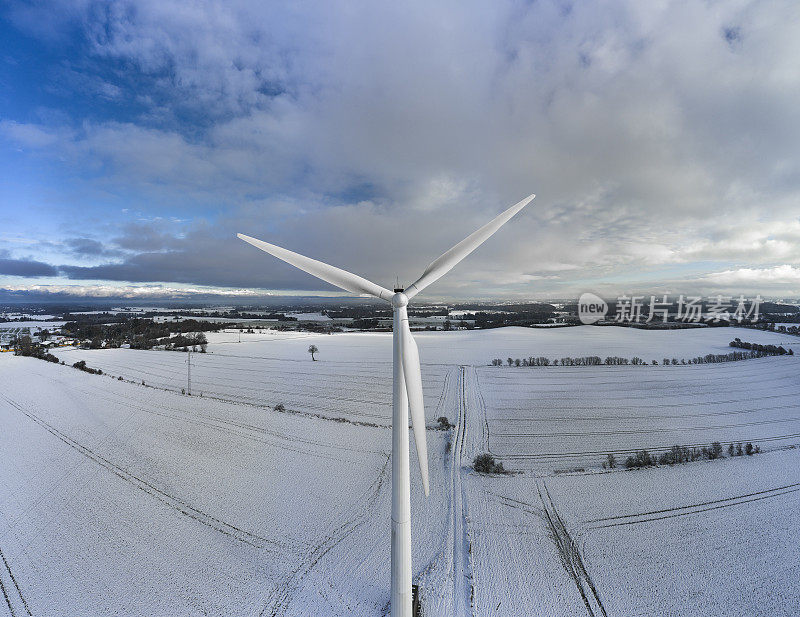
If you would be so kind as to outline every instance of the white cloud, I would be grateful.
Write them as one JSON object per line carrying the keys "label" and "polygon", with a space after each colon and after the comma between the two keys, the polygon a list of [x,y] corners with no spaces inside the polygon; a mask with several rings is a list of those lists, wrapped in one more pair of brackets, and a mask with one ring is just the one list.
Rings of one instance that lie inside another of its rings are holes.
{"label": "white cloud", "polygon": [[0,135],[4,136],[9,140],[14,142],[23,147],[38,149],[45,148],[60,143],[63,147],[64,143],[64,135],[59,135],[59,131],[53,130],[39,125],[20,123],[9,120],[0,120]]}
{"label": "white cloud", "polygon": [[737,286],[743,286],[764,285],[772,288],[776,286],[793,285],[796,289],[800,284],[800,268],[785,264],[768,268],[742,268],[707,274],[704,279],[715,285],[732,287]]}

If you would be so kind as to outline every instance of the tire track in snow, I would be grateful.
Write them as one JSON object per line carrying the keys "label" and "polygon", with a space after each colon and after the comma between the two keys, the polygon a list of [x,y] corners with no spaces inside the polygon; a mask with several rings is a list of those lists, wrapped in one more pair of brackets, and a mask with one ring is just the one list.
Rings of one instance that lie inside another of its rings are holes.
{"label": "tire track in snow", "polygon": [[387,478],[390,457],[388,457],[375,480],[366,491],[353,517],[348,519],[301,557],[301,564],[291,572],[287,581],[274,590],[267,604],[261,612],[258,617],[278,617],[285,614],[290,605],[295,593],[317,564],[326,554],[334,548],[371,518],[374,504],[376,503]]}
{"label": "tire track in snow", "polygon": [[575,583],[590,617],[608,617],[596,588],[584,565],[578,545],[573,539],[560,516],[544,481],[538,483],[538,491],[543,508],[545,518],[559,553],[563,566]]}
{"label": "tire track in snow", "polygon": [[444,415],[441,410],[442,410],[443,406],[450,383],[452,371],[446,371],[443,380],[442,388],[436,405],[434,415],[434,419],[438,419],[442,415]]}
{"label": "tire track in snow", "polygon": [[1,549],[0,552],[0,559],[2,562],[2,568],[0,568],[0,590],[7,606],[12,617],[17,617],[25,615],[32,616],[30,608],[22,592],[6,558]]}
{"label": "tire track in snow", "polygon": [[497,433],[497,438],[518,439],[523,438],[527,439],[536,438],[569,437],[588,437],[671,433],[686,433],[767,425],[800,422],[800,417],[790,417],[733,424],[708,426],[682,427],[658,427],[635,429],[621,429],[580,432],[557,432],[535,433]]}
{"label": "tire track in snow", "polygon": [[[640,513],[620,515],[590,520],[586,522],[587,527],[581,532],[583,533],[598,529],[635,524],[672,518],[730,507],[776,497],[800,491],[800,482],[774,488],[736,496],[681,506]],[[593,523],[604,523],[599,525],[593,525]]]}
{"label": "tire track in snow", "polygon": [[[499,416],[493,419],[498,422],[513,423],[544,422],[587,422],[617,420],[668,420],[737,415],[798,408],[796,401],[799,393],[791,393],[786,395],[758,397],[760,402],[773,398],[791,399],[791,404],[768,406],[760,405],[755,407],[730,411],[706,412],[683,414],[656,414],[638,415],[634,414],[618,415],[591,415],[583,413],[575,415],[546,416],[542,415],[534,417],[517,414],[505,417]],[[615,410],[633,409],[631,410],[689,407],[695,409],[704,407],[742,402],[740,399],[731,401],[698,401],[683,405],[673,404],[661,406],[649,406],[615,405]],[[596,411],[598,406],[588,406],[570,405],[568,411]],[[495,410],[509,412],[519,411],[519,407],[503,406],[498,405]],[[550,408],[556,411],[564,411],[564,408]],[[746,401],[752,402],[752,397]]]}
{"label": "tire track in snow", "polygon": [[[218,379],[221,373],[231,372],[238,376],[248,372],[256,372],[260,378],[269,377],[266,382],[273,383],[272,375],[283,377],[285,371],[270,369],[265,370],[240,367],[231,368],[207,363],[217,357],[237,357],[244,358],[248,356],[222,356],[214,354],[199,354],[194,359],[197,372],[195,390],[202,391],[202,397],[232,403],[271,408],[265,401],[279,401],[283,397],[284,403],[301,406],[306,411],[288,410],[299,415],[340,422],[339,413],[355,424],[362,423],[389,428],[391,420],[391,403],[386,403],[384,396],[361,398],[352,396],[354,382],[364,386],[363,395],[377,382],[385,381],[384,375],[359,373],[355,375],[336,372],[293,372],[294,378],[305,376],[318,380],[322,377],[336,378],[332,384],[306,380],[306,387],[316,395],[301,402],[290,398],[298,393],[285,379],[281,380],[283,387],[244,384],[240,381],[224,378]],[[185,384],[185,371],[181,360],[181,365],[149,361],[137,363],[134,367],[115,358],[105,358],[98,356],[94,364],[100,364],[106,375],[124,375],[127,381],[138,384],[146,376],[148,387],[171,392],[180,392]],[[438,386],[427,383],[423,385],[425,391],[438,390]],[[62,352],[60,357],[68,358],[70,362],[78,356],[72,351],[70,357]],[[160,353],[174,355],[179,352],[148,352],[154,355]],[[436,373],[437,384],[440,375],[448,373]],[[372,411],[357,411],[365,408]],[[232,387],[234,380],[237,385]]]}
{"label": "tire track in snow", "polygon": [[498,498],[503,505],[520,510],[528,514],[541,518],[546,522],[564,568],[576,586],[587,610],[588,615],[595,617],[608,617],[596,588],[583,563],[582,554],[576,541],[572,538],[559,514],[543,480],[536,482],[542,507],[490,491],[486,492]]}
{"label": "tire track in snow", "polygon": [[165,492],[147,481],[120,467],[108,459],[79,443],[54,427],[35,414],[25,409],[14,401],[0,394],[1,398],[59,440],[106,469],[121,479],[180,513],[226,536],[255,548],[282,552],[291,551],[297,552],[295,547],[264,537],[235,526],[190,505],[184,501]]}
{"label": "tire track in snow", "polygon": [[481,416],[481,421],[483,429],[482,442],[482,450],[491,453],[490,444],[490,431],[487,413],[487,409],[481,385],[480,384],[477,370],[472,366],[472,374],[474,381],[474,390],[479,407]]}
{"label": "tire track in snow", "polygon": [[[594,450],[579,452],[548,452],[532,454],[514,453],[501,453],[495,455],[504,459],[513,460],[539,460],[604,456],[610,453],[617,455],[629,455],[635,453],[635,448],[621,449]],[[759,443],[787,440],[800,440],[800,433],[792,433],[790,434],[756,438],[743,438],[734,440],[743,442],[750,441]],[[656,446],[649,447],[646,449],[652,453],[668,452],[674,446],[674,442],[672,445]],[[688,448],[696,447],[697,448],[709,446],[707,442],[684,444]]]}
{"label": "tire track in snow", "polygon": [[[292,434],[266,428],[193,410],[191,412],[152,402],[147,406],[136,405],[127,398],[104,390],[96,392],[74,388],[88,396],[101,396],[117,405],[121,405],[140,412],[188,423],[204,426],[239,437],[281,448],[288,451],[333,460],[342,460],[336,457],[320,454],[320,448],[346,452],[383,454],[384,450],[373,450],[348,446],[298,437]],[[278,442],[266,440],[262,437],[271,437],[279,440]],[[306,449],[301,449],[297,444],[310,446]]]}

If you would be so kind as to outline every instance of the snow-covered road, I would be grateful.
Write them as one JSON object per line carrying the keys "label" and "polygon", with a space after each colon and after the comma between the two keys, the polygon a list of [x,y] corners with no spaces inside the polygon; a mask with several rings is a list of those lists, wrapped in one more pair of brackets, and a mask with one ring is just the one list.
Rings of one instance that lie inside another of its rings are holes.
{"label": "snow-covered road", "polygon": [[453,581],[454,615],[472,615],[473,590],[470,542],[468,534],[467,513],[464,489],[462,485],[463,475],[467,471],[462,468],[469,461],[468,454],[465,456],[469,417],[467,409],[465,372],[466,367],[462,366],[459,370],[459,387],[460,401],[452,449],[451,477],[452,481],[451,518],[453,522]]}

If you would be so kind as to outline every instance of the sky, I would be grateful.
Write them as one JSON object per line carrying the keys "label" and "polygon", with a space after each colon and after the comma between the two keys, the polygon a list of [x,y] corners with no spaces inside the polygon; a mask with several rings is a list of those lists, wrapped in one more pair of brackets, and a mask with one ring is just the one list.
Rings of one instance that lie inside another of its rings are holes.
{"label": "sky", "polygon": [[613,296],[629,293],[760,294],[765,297],[800,297],[800,5],[795,1],[454,2],[271,2],[156,0],[11,2],[0,4],[0,298],[188,298],[203,294],[264,298],[270,295],[337,295],[337,290],[236,239],[243,232],[357,273],[386,287],[413,283],[429,262],[507,207],[533,192],[535,201],[444,278],[420,295],[421,300],[574,298],[585,290]]}

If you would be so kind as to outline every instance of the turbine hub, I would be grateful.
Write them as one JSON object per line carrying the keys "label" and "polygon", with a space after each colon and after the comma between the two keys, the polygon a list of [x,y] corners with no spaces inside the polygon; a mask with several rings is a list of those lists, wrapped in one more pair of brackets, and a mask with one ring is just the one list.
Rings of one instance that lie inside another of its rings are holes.
{"label": "turbine hub", "polygon": [[408,298],[402,291],[398,291],[392,296],[391,303],[394,308],[399,308],[407,306],[408,302]]}

